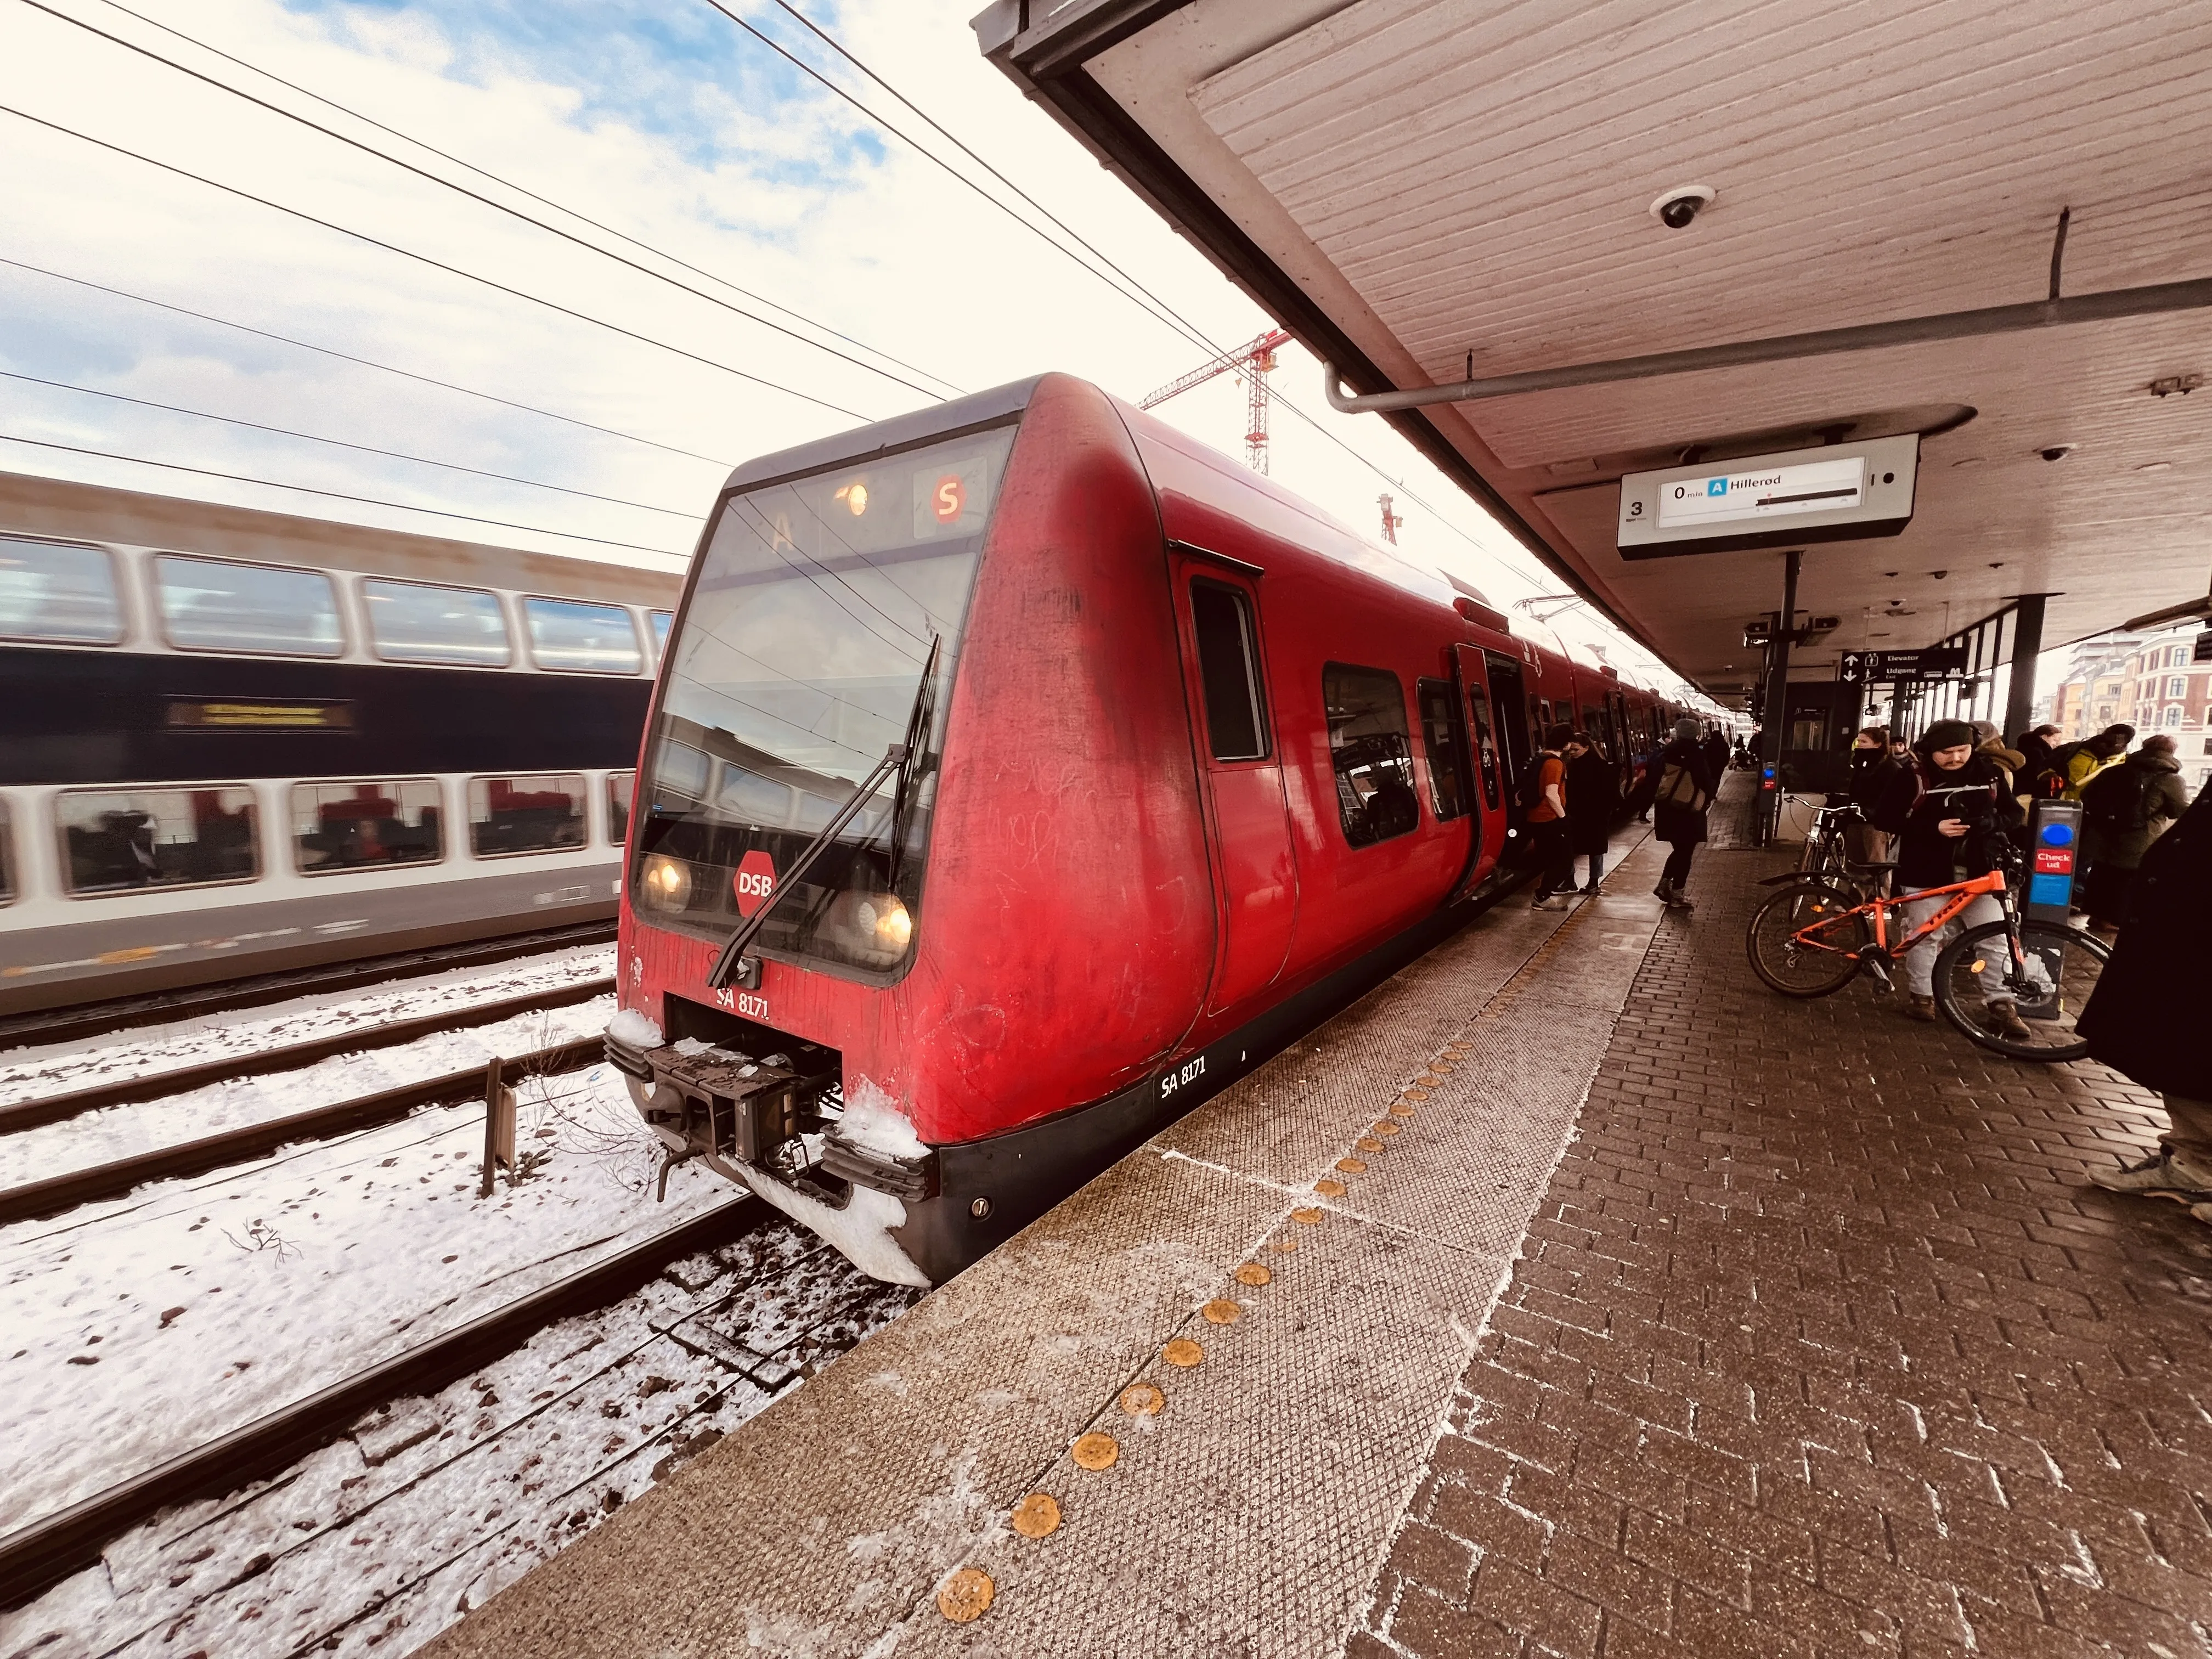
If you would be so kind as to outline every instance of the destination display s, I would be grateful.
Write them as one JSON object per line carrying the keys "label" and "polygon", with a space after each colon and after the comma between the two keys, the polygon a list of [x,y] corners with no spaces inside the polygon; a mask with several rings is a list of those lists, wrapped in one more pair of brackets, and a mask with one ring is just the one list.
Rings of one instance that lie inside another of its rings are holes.
{"label": "destination display s", "polygon": [[1616,545],[1624,558],[1644,558],[1898,534],[1912,517],[1918,435],[1905,435],[1626,475],[1622,480]]}

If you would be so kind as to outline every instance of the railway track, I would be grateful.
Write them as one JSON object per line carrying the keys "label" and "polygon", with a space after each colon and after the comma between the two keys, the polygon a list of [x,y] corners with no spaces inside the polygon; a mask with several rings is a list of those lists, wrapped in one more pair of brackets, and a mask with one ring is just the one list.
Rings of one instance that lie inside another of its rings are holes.
{"label": "railway track", "polygon": [[613,942],[617,925],[610,921],[306,969],[250,976],[212,985],[0,1018],[0,1049],[73,1042],[147,1025],[178,1022],[271,1003],[506,961],[519,957]]}
{"label": "railway track", "polygon": [[331,1057],[398,1046],[427,1036],[484,1025],[523,1014],[573,1006],[614,990],[612,977],[599,978],[441,1012],[350,1029],[321,1037],[44,1097],[0,1108],[0,1133],[33,1127],[118,1105],[138,1103],[217,1083],[301,1067]]}
{"label": "railway track", "polygon": [[473,1372],[558,1319],[598,1309],[630,1293],[670,1262],[738,1237],[769,1213],[757,1200],[739,1200],[724,1205],[205,1444],[0,1538],[0,1608],[18,1606],[99,1559],[104,1545],[167,1507],[198,1498],[222,1496],[289,1466],[336,1438],[380,1405],[402,1397],[434,1391]]}

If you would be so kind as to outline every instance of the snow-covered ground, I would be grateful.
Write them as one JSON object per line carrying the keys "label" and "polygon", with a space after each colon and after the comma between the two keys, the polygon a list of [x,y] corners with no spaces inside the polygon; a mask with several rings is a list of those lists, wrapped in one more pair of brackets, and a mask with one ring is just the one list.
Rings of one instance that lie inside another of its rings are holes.
{"label": "snow-covered ground", "polygon": [[[522,1014],[493,1024],[420,1038],[404,1045],[337,1056],[293,1071],[232,1079],[149,1102],[108,1108],[0,1137],[0,1188],[11,1187],[349,1099],[397,1085],[483,1066],[492,1056],[511,1057],[604,1031],[616,1007],[611,993],[580,1004]],[[173,1060],[145,1070],[160,1071],[179,1063]]]}
{"label": "snow-covered ground", "polygon": [[776,1389],[792,1386],[903,1310],[918,1293],[868,1281],[817,1239],[779,1219],[738,1243],[676,1265],[638,1293],[599,1315],[563,1322],[489,1368],[427,1401],[404,1401],[252,1492],[178,1508],[111,1545],[103,1562],[0,1620],[0,1656],[266,1659],[311,1651],[387,1658],[415,1649],[763,1407]]}
{"label": "snow-covered ground", "polygon": [[301,1042],[352,1029],[459,1009],[611,975],[614,967],[614,946],[586,946],[391,983],[374,989],[332,992],[232,1013],[218,1013],[177,1023],[128,1029],[94,1042],[18,1048],[0,1054],[0,1101],[18,1102]]}
{"label": "snow-covered ground", "polygon": [[695,1164],[673,1171],[665,1206],[652,1200],[659,1157],[616,1073],[604,1065],[520,1090],[518,1142],[523,1179],[477,1199],[484,1109],[479,1103],[435,1109],[339,1139],[295,1146],[252,1165],[146,1187],[125,1198],[0,1229],[0,1477],[11,1526],[21,1525],[474,1317],[732,1196],[729,1184]]}

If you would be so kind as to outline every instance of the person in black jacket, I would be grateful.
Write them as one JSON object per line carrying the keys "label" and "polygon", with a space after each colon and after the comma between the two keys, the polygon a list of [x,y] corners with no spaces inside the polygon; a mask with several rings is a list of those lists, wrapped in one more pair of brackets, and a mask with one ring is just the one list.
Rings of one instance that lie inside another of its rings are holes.
{"label": "person in black jacket", "polygon": [[2173,827],[2151,844],[2135,875],[2135,902],[2077,1025],[2077,1035],[2087,1042],[2090,1056],[2163,1096],[2171,1127],[2151,1157],[2121,1170],[2093,1172],[2091,1180],[2111,1191],[2193,1194],[2192,1215],[2212,1224],[2212,1044],[2204,1038],[2204,951],[2212,933],[2212,786],[2206,787]]}
{"label": "person in black jacket", "polygon": [[[1997,847],[2021,814],[2007,789],[2002,768],[1977,751],[1979,739],[1972,726],[1958,720],[1939,720],[1912,746],[1914,762],[1893,770],[1882,785],[1874,815],[1875,827],[1897,836],[1895,877],[1905,896],[1986,873],[1996,867]],[[1950,925],[1911,946],[1905,956],[1906,1012],[1916,1019],[1934,1021],[1933,972],[1936,957],[1953,928],[2001,921],[2003,912],[1993,895],[1978,895]],[[1987,998],[1991,1028],[2017,1040],[2032,1036],[2007,994],[1996,989]],[[1953,901],[1949,895],[1903,906],[1907,929],[1919,927]]]}
{"label": "person in black jacket", "polygon": [[1587,859],[1588,876],[1581,891],[1589,896],[1599,892],[1613,823],[1621,808],[1618,768],[1605,757],[1591,734],[1577,732],[1562,750],[1565,764],[1565,794],[1570,852]]}
{"label": "person in black jacket", "polygon": [[1686,717],[1675,722],[1673,738],[1656,758],[1661,777],[1654,803],[1655,836],[1672,848],[1655,892],[1668,908],[1688,910],[1695,907],[1683,893],[1696,846],[1707,839],[1707,811],[1718,787],[1719,776],[1699,740],[1698,722]]}
{"label": "person in black jacket", "polygon": [[[1852,861],[1863,864],[1882,863],[1893,857],[1892,836],[1874,826],[1871,819],[1886,782],[1900,764],[1891,757],[1889,728],[1881,725],[1863,728],[1856,735],[1850,756],[1849,783],[1842,799],[1860,810],[1861,818],[1847,825],[1846,845]],[[1840,804],[1835,795],[1829,796],[1830,805]]]}

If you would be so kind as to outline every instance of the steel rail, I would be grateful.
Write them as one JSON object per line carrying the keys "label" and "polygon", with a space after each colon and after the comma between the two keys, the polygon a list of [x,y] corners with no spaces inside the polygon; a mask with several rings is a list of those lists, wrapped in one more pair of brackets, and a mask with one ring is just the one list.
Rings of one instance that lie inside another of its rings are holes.
{"label": "steel rail", "polygon": [[[196,1174],[265,1154],[295,1140],[324,1139],[398,1119],[423,1106],[483,1097],[488,1066],[481,1064],[455,1072],[0,1191],[0,1224],[52,1215],[79,1205],[122,1195],[144,1182]],[[604,1058],[604,1037],[594,1035],[503,1061],[501,1075],[504,1082],[580,1069]]]}
{"label": "steel rail", "polygon": [[617,981],[610,976],[446,1012],[367,1025],[313,1039],[191,1066],[137,1076],[0,1107],[0,1134],[30,1128],[117,1105],[138,1103],[216,1083],[298,1068],[337,1055],[391,1048],[447,1031],[471,1029],[522,1014],[571,1006],[613,991]]}
{"label": "steel rail", "polygon": [[335,1439],[374,1408],[391,1400],[435,1392],[514,1349],[555,1320],[594,1310],[631,1292],[671,1261],[738,1237],[772,1213],[755,1200],[741,1199],[724,1204],[500,1309],[0,1538],[0,1609],[20,1605],[98,1561],[106,1543],[170,1505],[234,1491],[251,1481],[283,1470]]}
{"label": "steel rail", "polygon": [[108,1000],[0,1018],[0,1048],[76,1042],[149,1024],[174,1022],[306,996],[504,961],[521,956],[611,942],[617,938],[617,923],[606,921],[412,951],[399,952],[299,969],[272,972],[183,990]]}

